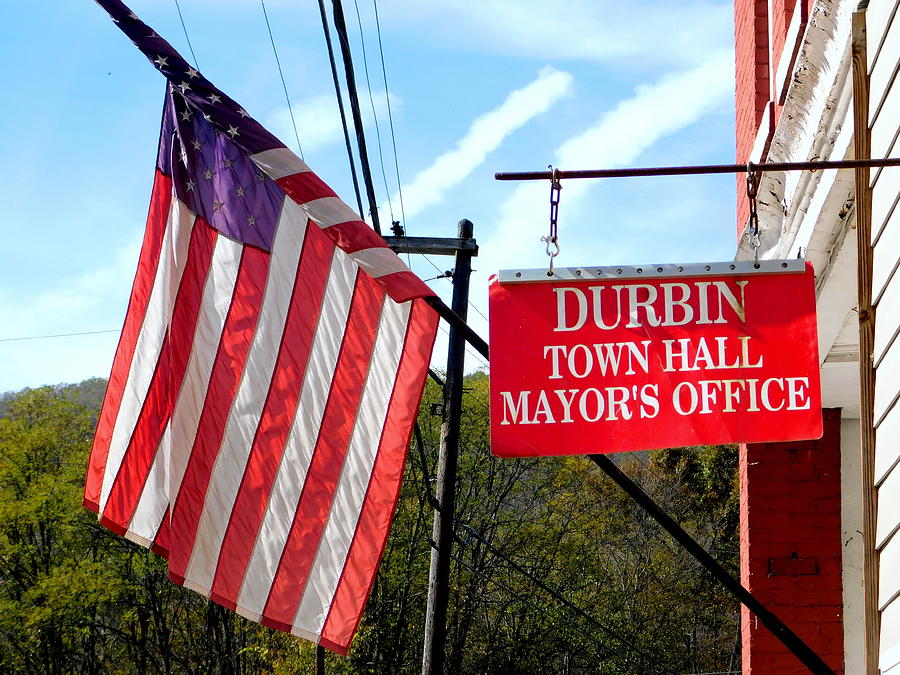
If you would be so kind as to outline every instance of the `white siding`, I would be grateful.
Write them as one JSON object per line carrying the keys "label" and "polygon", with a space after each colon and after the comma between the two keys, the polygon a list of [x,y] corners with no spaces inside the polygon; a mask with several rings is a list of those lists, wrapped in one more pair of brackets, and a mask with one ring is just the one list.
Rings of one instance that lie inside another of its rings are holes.
{"label": "white siding", "polygon": [[[878,514],[876,536],[879,553],[879,605],[881,612],[880,666],[883,672],[900,673],[900,547],[900,481],[900,407],[896,402],[900,392],[900,341],[896,338],[900,323],[900,275],[896,272],[900,258],[900,210],[896,207],[900,191],[900,170],[891,168],[872,172],[872,240],[875,246],[873,261],[873,299],[876,303],[875,351],[876,377],[875,406],[876,438],[876,482],[878,486]],[[896,156],[900,150],[900,81],[897,76],[900,65],[900,17],[897,0],[873,0],[867,11],[867,49],[870,60],[870,122],[873,158]]]}
{"label": "white siding", "polygon": [[878,490],[879,500],[879,507],[877,515],[876,538],[876,546],[880,549],[886,544],[887,540],[900,526],[900,499],[895,498],[900,492],[900,469],[894,468],[887,476]]}
{"label": "white siding", "polygon": [[881,613],[880,665],[882,672],[886,673],[890,668],[892,674],[900,672],[900,668],[893,668],[900,663],[900,602],[893,602]]}
{"label": "white siding", "polygon": [[875,485],[881,484],[900,459],[900,417],[900,406],[895,406],[876,428]]}

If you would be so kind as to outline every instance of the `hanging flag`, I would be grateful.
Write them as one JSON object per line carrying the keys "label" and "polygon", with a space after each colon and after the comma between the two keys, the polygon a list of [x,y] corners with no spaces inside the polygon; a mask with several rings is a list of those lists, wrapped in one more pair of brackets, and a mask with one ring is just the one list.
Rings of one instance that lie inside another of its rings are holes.
{"label": "hanging flag", "polygon": [[422,298],[433,294],[347,205],[287,148],[205,78],[118,0],[97,0],[168,80],[150,212],[131,297],[89,460],[84,502],[106,527],[167,557],[170,578],[249,618],[346,653],[361,616],[389,530],[398,495],[409,438],[421,396],[437,326],[437,316]]}

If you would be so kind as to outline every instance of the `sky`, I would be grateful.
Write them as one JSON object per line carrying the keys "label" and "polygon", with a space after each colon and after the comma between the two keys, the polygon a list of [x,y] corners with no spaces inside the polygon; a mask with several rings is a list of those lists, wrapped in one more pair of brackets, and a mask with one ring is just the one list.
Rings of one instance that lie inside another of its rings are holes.
{"label": "sky", "polygon": [[[410,236],[453,237],[460,218],[471,219],[480,249],[471,284],[470,325],[487,338],[487,278],[501,269],[547,268],[548,260],[541,238],[549,231],[549,183],[496,182],[494,172],[545,170],[550,163],[562,170],[733,162],[734,154],[734,72],[732,3],[719,0],[571,0],[563,4],[536,0],[360,0],[344,1],[381,221],[401,220]],[[7,209],[0,248],[0,392],[108,375],[127,304],[151,190],[165,82],[98,6],[88,0],[0,2],[0,59],[4,62],[0,181],[0,198]],[[187,38],[174,0],[130,0],[129,6],[211,80],[296,152],[298,136],[305,161],[349,204],[356,205],[318,8],[315,0],[266,0],[265,5],[286,84],[282,86],[260,0],[179,0]],[[558,267],[731,260],[735,251],[735,178],[727,175],[564,181],[560,204]],[[452,267],[452,258],[411,256],[410,266],[450,303],[451,283],[438,275]],[[433,362],[440,369],[445,362],[446,339],[440,332]],[[467,351],[468,370],[488,365],[472,350]]]}

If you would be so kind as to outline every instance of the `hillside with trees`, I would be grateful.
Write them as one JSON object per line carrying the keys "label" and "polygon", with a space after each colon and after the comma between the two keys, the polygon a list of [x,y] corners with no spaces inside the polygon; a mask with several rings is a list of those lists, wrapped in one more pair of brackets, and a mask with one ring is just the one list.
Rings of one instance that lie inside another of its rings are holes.
{"label": "hillside with trees", "polygon": [[[498,461],[490,455],[487,419],[488,377],[478,373],[467,378],[458,488],[457,521],[447,653],[449,673],[691,673],[739,670],[738,605],[611,481],[582,457]],[[315,649],[309,643],[249,622],[168,581],[163,559],[98,526],[95,516],[81,506],[86,463],[105,381],[94,379],[75,385],[26,390],[0,398],[0,668],[3,672],[84,673],[312,673]],[[349,657],[327,656],[328,673],[413,673],[420,670],[429,559],[433,479],[440,419],[430,414],[430,403],[440,401],[439,388],[430,381],[409,455],[394,526],[369,603]],[[731,447],[706,447],[619,456],[619,465],[731,571],[737,570],[737,527],[736,450]]]}

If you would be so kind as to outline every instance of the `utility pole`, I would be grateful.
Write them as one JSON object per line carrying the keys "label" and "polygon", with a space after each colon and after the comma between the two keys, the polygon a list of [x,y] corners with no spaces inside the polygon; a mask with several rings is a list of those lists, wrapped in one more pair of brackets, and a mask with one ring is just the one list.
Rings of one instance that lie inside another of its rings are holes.
{"label": "utility pole", "polygon": [[[444,389],[443,412],[437,473],[436,495],[437,503],[434,513],[433,534],[432,538],[434,543],[431,553],[423,658],[423,675],[442,674],[444,665],[451,551],[453,537],[459,438],[464,374],[465,336],[451,325],[449,334],[446,381]],[[457,250],[452,278],[453,286],[451,309],[465,322],[467,314],[472,250]],[[468,220],[461,220],[458,225],[458,239],[465,241],[472,240],[473,224]]]}
{"label": "utility pole", "polygon": [[[454,522],[459,436],[463,387],[465,344],[474,335],[465,323],[467,312],[472,259],[479,251],[473,236],[473,223],[465,219],[458,222],[458,238],[385,237],[385,241],[396,252],[422,253],[442,255],[455,255],[455,266],[452,274],[453,290],[451,312],[436,298],[432,304],[450,324],[446,378],[444,390],[441,435],[436,481],[436,502],[434,516],[423,656],[423,674],[439,674],[443,672],[446,636],[446,621],[449,596],[449,579]],[[475,336],[480,348],[487,349],[487,345]]]}

